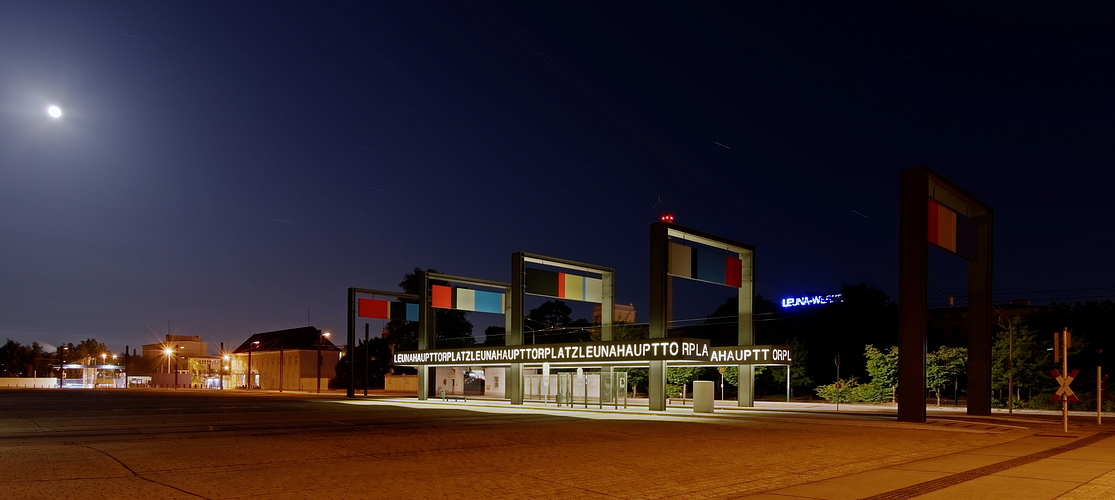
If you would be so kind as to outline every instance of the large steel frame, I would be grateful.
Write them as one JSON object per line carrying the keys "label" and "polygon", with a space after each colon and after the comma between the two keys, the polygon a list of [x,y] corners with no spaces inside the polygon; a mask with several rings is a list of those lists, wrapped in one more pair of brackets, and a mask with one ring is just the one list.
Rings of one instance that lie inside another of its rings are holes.
{"label": "large steel frame", "polygon": [[[736,253],[742,261],[742,285],[738,290],[738,343],[742,346],[754,344],[753,311],[754,283],[754,250],[753,246],[664,222],[657,222],[651,225],[650,266],[650,317],[649,332],[650,338],[667,338],[668,326],[672,318],[672,281],[669,271],[669,244],[672,237]],[[649,368],[649,409],[663,412],[666,408],[666,361],[651,361]],[[750,407],[754,405],[754,371],[751,365],[740,364],[739,369],[739,388],[738,407]]]}
{"label": "large steel frame", "polygon": [[390,297],[397,299],[405,299],[418,300],[420,296],[410,294],[352,287],[348,289],[347,301],[348,307],[347,336],[347,347],[350,358],[350,371],[346,395],[349,398],[355,398],[355,382],[356,376],[354,367],[355,363],[351,362],[351,358],[355,353],[356,337],[357,299],[357,295],[361,294]]}
{"label": "large steel frame", "polygon": [[[612,324],[614,320],[614,269],[560,258],[522,252],[512,253],[511,266],[512,283],[508,301],[510,311],[504,344],[509,346],[524,345],[524,315],[526,288],[526,263],[533,263],[597,274],[601,276],[602,284],[601,309],[601,341],[612,341]],[[508,376],[508,389],[512,405],[523,405],[523,363],[513,363]]]}
{"label": "large steel frame", "polygon": [[[505,332],[511,332],[511,317],[509,313],[511,305],[511,285],[504,282],[473,278],[423,271],[420,276],[419,303],[419,332],[418,336],[419,350],[436,349],[436,325],[434,313],[430,298],[430,290],[431,280],[438,280],[448,282],[502,289],[507,298],[504,303]],[[430,395],[431,388],[429,381],[434,368],[429,366],[419,368],[418,395],[418,400],[427,400]],[[521,367],[518,375],[521,382]],[[508,390],[514,390],[513,386],[509,385]],[[510,378],[515,379],[514,372]]]}
{"label": "large steel frame", "polygon": [[902,171],[900,176],[899,279],[899,349],[898,420],[912,422],[926,422],[925,390],[926,380],[928,273],[928,199],[934,199],[967,217],[976,229],[975,260],[970,261],[968,268],[968,393],[967,414],[972,415],[991,415],[991,358],[993,235],[993,209],[927,167],[919,167]]}

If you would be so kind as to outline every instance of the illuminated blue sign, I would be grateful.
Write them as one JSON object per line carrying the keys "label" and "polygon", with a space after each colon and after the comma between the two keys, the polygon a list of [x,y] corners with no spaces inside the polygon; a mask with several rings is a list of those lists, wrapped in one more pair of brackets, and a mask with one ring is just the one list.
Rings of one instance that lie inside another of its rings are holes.
{"label": "illuminated blue sign", "polygon": [[786,298],[782,299],[781,304],[783,308],[812,305],[830,304],[842,301],[842,294],[834,294],[830,295],[826,295]]}

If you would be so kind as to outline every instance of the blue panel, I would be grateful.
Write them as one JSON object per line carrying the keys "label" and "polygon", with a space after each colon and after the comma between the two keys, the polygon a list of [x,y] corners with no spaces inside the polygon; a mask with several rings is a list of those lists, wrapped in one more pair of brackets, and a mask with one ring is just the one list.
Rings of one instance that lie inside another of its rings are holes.
{"label": "blue panel", "polygon": [[722,284],[726,282],[726,274],[724,253],[700,248],[693,249],[697,254],[697,261],[696,278],[700,280],[705,281]]}
{"label": "blue panel", "polygon": [[419,321],[419,304],[413,303],[406,303],[406,321]]}
{"label": "blue panel", "polygon": [[966,216],[958,213],[956,219],[956,253],[960,256],[971,261],[976,260],[976,228]]}
{"label": "blue panel", "polygon": [[500,314],[504,313],[503,302],[504,294],[495,292],[479,291],[475,291],[475,311],[480,312],[493,313]]}

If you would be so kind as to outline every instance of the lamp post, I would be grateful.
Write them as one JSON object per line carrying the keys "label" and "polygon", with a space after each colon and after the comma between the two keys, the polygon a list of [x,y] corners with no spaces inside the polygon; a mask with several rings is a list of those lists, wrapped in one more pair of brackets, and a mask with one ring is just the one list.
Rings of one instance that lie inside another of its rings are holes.
{"label": "lamp post", "polygon": [[246,379],[246,385],[248,390],[252,389],[252,372],[251,368],[252,362],[252,353],[254,349],[259,343],[259,341],[254,341],[249,344],[248,359],[248,363]]}
{"label": "lamp post", "polygon": [[113,373],[111,387],[118,387],[116,379],[117,379],[119,370],[118,366],[118,357],[117,353],[112,355],[113,361]]}
{"label": "lamp post", "polygon": [[[322,355],[322,350],[324,339],[330,336],[331,332],[321,332],[319,329],[318,349],[317,356],[317,393],[321,393],[321,377]],[[353,365],[350,369],[354,368]]]}
{"label": "lamp post", "polygon": [[223,382],[227,371],[231,370],[230,369],[230,355],[224,354],[222,357],[221,375],[220,373],[219,388],[223,391]]}
{"label": "lamp post", "polygon": [[[164,354],[167,359],[167,371],[169,376],[171,370],[171,358],[174,354],[174,349],[170,347],[164,348]],[[177,388],[177,375],[175,372],[175,388]]]}
{"label": "lamp post", "polygon": [[59,360],[59,388],[64,388],[65,375],[64,368],[65,362],[64,355],[64,351],[68,349],[68,347],[62,346],[57,349]]}
{"label": "lamp post", "polygon": [[178,373],[179,369],[178,362],[178,349],[184,349],[186,346],[175,346],[164,349],[164,353],[167,357],[168,369],[168,373],[170,370],[170,365],[171,357],[174,357],[174,388],[178,389]]}

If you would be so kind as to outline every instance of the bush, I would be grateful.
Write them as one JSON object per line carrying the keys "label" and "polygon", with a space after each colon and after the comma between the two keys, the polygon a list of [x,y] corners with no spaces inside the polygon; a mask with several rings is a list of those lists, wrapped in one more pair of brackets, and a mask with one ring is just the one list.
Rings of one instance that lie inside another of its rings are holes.
{"label": "bush", "polygon": [[1107,400],[1109,401],[1104,401],[1102,407],[1104,412],[1115,412],[1115,400]]}
{"label": "bush", "polygon": [[856,389],[856,393],[854,396],[856,400],[872,403],[882,403],[892,401],[892,391],[890,387],[877,385],[873,383],[859,385]]}
{"label": "bush", "polygon": [[1022,404],[1024,408],[1038,410],[1056,410],[1061,408],[1061,403],[1049,401],[1053,394],[1052,392],[1043,392],[1036,394],[1029,400]]}
{"label": "bush", "polygon": [[841,402],[846,403],[859,401],[859,384],[855,377],[847,379],[838,379],[835,383],[819,386],[814,390],[818,396],[830,402],[837,403]]}
{"label": "bush", "polygon": [[681,396],[682,392],[682,385],[674,384],[666,384],[666,390],[665,388],[667,398],[676,398]]}

